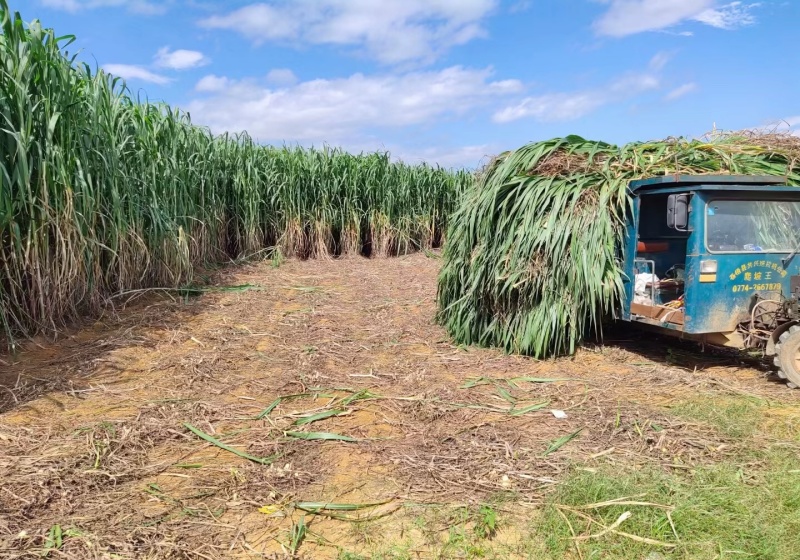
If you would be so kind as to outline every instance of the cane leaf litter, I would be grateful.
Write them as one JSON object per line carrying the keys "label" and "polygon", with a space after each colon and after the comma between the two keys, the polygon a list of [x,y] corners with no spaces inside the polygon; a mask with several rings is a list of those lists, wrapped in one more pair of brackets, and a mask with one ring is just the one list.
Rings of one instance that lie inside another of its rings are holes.
{"label": "cane leaf litter", "polygon": [[[766,382],[761,371],[728,356],[702,354],[691,346],[636,343],[629,332],[607,333],[605,345],[589,344],[570,358],[538,360],[493,349],[454,346],[434,318],[438,262],[420,254],[392,259],[289,260],[277,269],[265,261],[219,272],[219,284],[258,283],[264,291],[213,291],[187,302],[156,294],[57,341],[32,347],[11,360],[1,380],[19,399],[3,393],[0,517],[0,549],[9,557],[59,553],[65,557],[180,558],[207,557],[398,558],[410,557],[579,558],[601,553],[611,558],[645,557],[656,552],[665,558],[714,557],[720,547],[766,558],[787,558],[798,544],[798,401],[782,384]],[[303,292],[285,288],[311,279],[322,290]],[[37,380],[71,380],[42,393]]]}

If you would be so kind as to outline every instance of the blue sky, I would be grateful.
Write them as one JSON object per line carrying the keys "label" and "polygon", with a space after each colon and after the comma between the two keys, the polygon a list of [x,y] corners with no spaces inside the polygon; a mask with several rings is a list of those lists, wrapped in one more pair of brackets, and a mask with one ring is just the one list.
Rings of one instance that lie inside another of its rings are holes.
{"label": "blue sky", "polygon": [[125,78],[133,92],[189,110],[194,121],[217,132],[246,130],[263,143],[335,144],[354,151],[384,149],[409,162],[424,160],[448,166],[476,166],[489,155],[533,141],[571,133],[616,143],[676,136],[699,136],[712,128],[737,129],[778,124],[795,132],[800,126],[800,80],[796,39],[800,15],[800,0],[749,1],[703,0],[267,0],[258,3],[242,0],[9,0],[26,20],[38,19],[61,34],[76,34],[80,57]]}

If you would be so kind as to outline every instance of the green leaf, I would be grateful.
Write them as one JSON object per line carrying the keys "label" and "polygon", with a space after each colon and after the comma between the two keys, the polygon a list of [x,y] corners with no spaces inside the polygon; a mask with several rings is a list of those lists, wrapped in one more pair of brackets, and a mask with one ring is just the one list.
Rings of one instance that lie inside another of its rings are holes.
{"label": "green leaf", "polygon": [[579,433],[584,429],[582,427],[576,431],[570,434],[561,437],[551,442],[549,446],[545,452],[544,452],[543,456],[547,456],[553,453],[558,450],[571,440],[577,437]]}
{"label": "green leaf", "polygon": [[303,516],[295,523],[293,523],[291,530],[291,535],[290,552],[293,559],[296,555],[298,550],[305,538],[307,530],[307,526],[305,522],[305,516]]}
{"label": "green leaf", "polygon": [[259,420],[264,418],[270,414],[276,407],[280,405],[283,399],[282,397],[278,397],[254,418]]}
{"label": "green leaf", "polygon": [[44,545],[44,556],[49,556],[50,551],[55,550],[59,550],[63,545],[63,540],[62,529],[59,524],[55,524],[49,529],[45,544]]}
{"label": "green leaf", "polygon": [[241,292],[251,290],[264,290],[265,288],[260,286],[248,284],[242,284],[244,285],[220,286],[188,286],[177,288],[173,291],[176,291],[182,295],[187,296],[191,295],[195,296],[211,292]]}
{"label": "green leaf", "polygon": [[385,500],[385,501],[370,503],[343,503],[321,502],[298,502],[294,504],[296,508],[312,513],[325,510],[336,511],[355,511],[374,507],[388,503],[393,500]]}
{"label": "green leaf", "polygon": [[550,378],[528,377],[516,377],[508,379],[508,382],[521,383],[519,382],[540,383],[550,383],[562,381],[569,381],[569,378]]}
{"label": "green leaf", "polygon": [[518,409],[513,409],[509,411],[509,414],[513,416],[519,416],[534,411],[539,410],[549,405],[551,403],[548,401],[544,402],[531,405]]}
{"label": "green leaf", "polygon": [[471,404],[465,403],[448,403],[448,406],[453,406],[451,407],[458,408],[480,410],[485,410],[498,413],[503,413],[510,412],[514,407],[508,409],[495,406],[491,405]]}
{"label": "green leaf", "polygon": [[278,458],[280,454],[276,454],[268,457],[259,458],[238,450],[223,443],[188,423],[184,423],[183,426],[202,439],[222,449],[241,457],[260,464],[267,465],[271,464],[274,460]]}
{"label": "green leaf", "polygon": [[284,401],[292,399],[300,398],[305,397],[311,397],[315,396],[312,390],[300,393],[281,396],[276,399],[271,403],[253,419],[262,419],[266,417],[278,406]]}
{"label": "green leaf", "polygon": [[517,401],[508,391],[501,387],[497,387],[497,391],[501,398],[502,398],[511,404],[514,405]]}
{"label": "green leaf", "polygon": [[469,379],[463,384],[458,388],[464,389],[471,388],[482,385],[490,384],[494,382],[491,378],[485,377],[477,377],[479,378]]}
{"label": "green leaf", "polygon": [[349,436],[346,436],[338,434],[325,432],[302,432],[286,431],[285,435],[292,438],[308,440],[331,440],[349,442],[357,442],[358,440]]}
{"label": "green leaf", "polygon": [[299,426],[307,424],[342,414],[347,411],[341,410],[327,410],[310,416],[297,419],[293,424]]}
{"label": "green leaf", "polygon": [[376,398],[379,396],[372,393],[367,389],[363,389],[339,401],[339,405],[346,407],[352,403],[359,400],[363,400]]}

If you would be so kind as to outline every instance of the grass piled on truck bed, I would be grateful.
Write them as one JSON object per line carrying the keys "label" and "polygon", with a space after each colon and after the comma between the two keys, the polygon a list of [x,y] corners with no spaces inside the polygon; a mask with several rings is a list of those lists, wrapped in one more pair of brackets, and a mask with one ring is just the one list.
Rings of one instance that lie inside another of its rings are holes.
{"label": "grass piled on truck bed", "polygon": [[394,162],[384,153],[354,155],[338,150],[261,146],[246,135],[215,135],[191,123],[188,115],[167,106],[136,99],[121,80],[76,61],[66,50],[73,38],[59,37],[35,21],[28,25],[9,10],[6,0],[0,0],[0,247],[0,334],[30,334],[55,328],[65,319],[96,308],[108,295],[151,286],[174,287],[189,282],[195,266],[249,256],[277,246],[283,255],[305,258],[364,252],[373,255],[392,255],[438,245],[460,188],[471,180],[469,173]]}
{"label": "grass piled on truck bed", "polygon": [[537,356],[572,353],[586,333],[598,330],[603,319],[613,315],[623,296],[622,271],[619,259],[625,216],[631,201],[627,191],[629,182],[637,178],[675,174],[743,174],[785,176],[790,184],[798,184],[798,139],[776,135],[742,134],[718,134],[709,142],[676,139],[662,142],[633,143],[620,147],[574,136],[533,143],[499,156],[486,167],[463,197],[459,208],[449,221],[443,266],[438,282],[439,320],[458,343],[498,346],[510,351]]}

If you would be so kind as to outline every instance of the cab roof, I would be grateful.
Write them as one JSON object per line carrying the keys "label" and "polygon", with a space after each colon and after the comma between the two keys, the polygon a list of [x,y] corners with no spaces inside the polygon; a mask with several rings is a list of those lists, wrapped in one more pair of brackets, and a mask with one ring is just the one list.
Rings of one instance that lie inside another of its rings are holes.
{"label": "cab roof", "polygon": [[631,181],[629,185],[629,190],[634,193],[664,189],[687,188],[695,190],[701,188],[711,190],[750,190],[756,187],[765,187],[769,190],[781,191],[798,188],[786,186],[786,177],[778,176],[736,175],[668,175]]}

